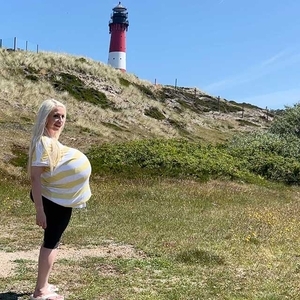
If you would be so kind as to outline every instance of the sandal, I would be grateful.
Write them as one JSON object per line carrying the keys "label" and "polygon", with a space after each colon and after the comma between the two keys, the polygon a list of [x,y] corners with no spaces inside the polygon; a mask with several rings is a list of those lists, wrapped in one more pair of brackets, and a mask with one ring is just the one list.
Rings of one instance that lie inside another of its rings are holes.
{"label": "sandal", "polygon": [[56,293],[52,293],[38,297],[34,297],[33,294],[30,296],[30,300],[64,300],[64,297],[63,296]]}
{"label": "sandal", "polygon": [[52,284],[49,284],[48,286],[48,290],[51,292],[56,292],[60,289],[58,287]]}

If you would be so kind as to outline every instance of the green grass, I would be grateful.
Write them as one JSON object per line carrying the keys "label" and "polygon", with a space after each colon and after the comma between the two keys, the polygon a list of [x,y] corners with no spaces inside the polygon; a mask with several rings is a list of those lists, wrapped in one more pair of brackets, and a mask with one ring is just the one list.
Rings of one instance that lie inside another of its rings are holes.
{"label": "green grass", "polygon": [[[176,180],[153,178],[129,180],[112,177],[107,178],[94,176],[91,183],[93,194],[86,210],[75,210],[71,223],[62,239],[64,247],[83,249],[111,244],[132,246],[141,256],[123,257],[119,256],[98,257],[90,256],[78,261],[73,258],[58,260],[53,271],[52,282],[60,284],[63,294],[69,299],[249,299],[297,299],[300,273],[298,247],[300,240],[298,232],[299,215],[298,188],[272,184],[261,186],[240,184],[226,181],[211,181],[204,183],[188,180]],[[41,237],[41,232],[34,224],[34,208],[28,196],[29,186],[15,183],[2,179],[0,183],[0,204],[2,209],[1,222],[2,231],[0,248],[5,251],[30,250],[38,247]],[[0,290],[10,294],[0,294],[1,299],[27,299],[34,286],[36,265],[33,261],[20,259],[16,262],[17,268],[15,275],[0,280]]]}
{"label": "green grass", "polygon": [[79,101],[84,101],[89,102],[95,105],[100,105],[104,109],[110,108],[114,108],[113,104],[109,101],[104,93],[95,89],[91,87],[86,87],[84,83],[78,78],[74,75],[66,73],[59,73],[61,74],[51,76],[51,82],[55,89],[61,92],[63,91],[67,91],[75,98]]}
{"label": "green grass", "polygon": [[119,76],[119,81],[121,85],[125,87],[129,87],[131,85],[130,81],[127,80],[127,79],[120,77]]}

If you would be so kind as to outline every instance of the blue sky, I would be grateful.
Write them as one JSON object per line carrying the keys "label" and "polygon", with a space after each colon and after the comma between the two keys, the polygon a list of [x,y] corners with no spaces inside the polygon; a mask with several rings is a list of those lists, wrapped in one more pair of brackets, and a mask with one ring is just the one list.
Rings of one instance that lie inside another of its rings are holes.
{"label": "blue sky", "polygon": [[[300,0],[255,0],[251,1],[241,0],[163,0],[123,0],[122,4],[128,8],[130,26],[127,35],[127,72],[132,73],[142,79],[163,84],[175,84],[176,79],[178,86],[196,87],[212,95],[239,102],[247,102],[263,108],[278,109],[300,102],[300,41],[299,37],[300,27],[299,15],[300,11]],[[110,36],[108,32],[108,22],[113,8],[119,1],[79,0],[53,0],[49,1],[33,0],[10,0],[1,2],[0,35],[4,46],[13,47],[13,37],[17,37],[19,48],[24,48],[27,40],[29,49],[35,49],[37,43],[40,50],[73,54],[91,58],[97,61],[107,63]]]}

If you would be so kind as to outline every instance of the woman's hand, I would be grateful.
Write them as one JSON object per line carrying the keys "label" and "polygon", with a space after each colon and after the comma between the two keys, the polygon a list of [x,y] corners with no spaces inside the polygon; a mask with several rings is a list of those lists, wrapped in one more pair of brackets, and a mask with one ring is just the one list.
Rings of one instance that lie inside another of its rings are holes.
{"label": "woman's hand", "polygon": [[37,225],[43,228],[44,230],[47,226],[46,216],[43,209],[39,209],[36,213],[36,225]]}

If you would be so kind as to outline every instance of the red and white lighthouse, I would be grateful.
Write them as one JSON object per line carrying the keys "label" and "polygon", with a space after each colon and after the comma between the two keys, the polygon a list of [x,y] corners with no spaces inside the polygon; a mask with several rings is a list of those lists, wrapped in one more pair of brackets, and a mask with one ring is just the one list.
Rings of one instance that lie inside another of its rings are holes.
{"label": "red and white lighthouse", "polygon": [[111,19],[109,23],[109,32],[111,35],[109,51],[108,64],[117,69],[119,69],[124,72],[126,72],[126,32],[128,29],[129,24],[128,17],[128,13],[126,8],[119,3],[117,6],[113,8],[113,12],[111,16]]}

